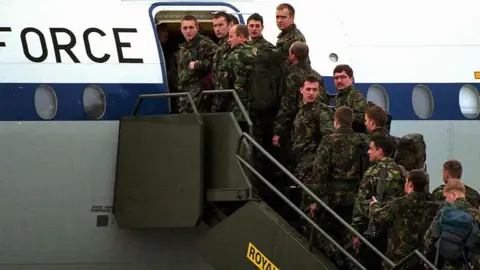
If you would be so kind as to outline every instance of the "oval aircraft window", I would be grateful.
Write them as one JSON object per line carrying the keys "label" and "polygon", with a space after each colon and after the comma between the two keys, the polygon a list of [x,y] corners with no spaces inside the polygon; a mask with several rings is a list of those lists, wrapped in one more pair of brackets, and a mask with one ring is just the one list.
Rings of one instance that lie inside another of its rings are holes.
{"label": "oval aircraft window", "polygon": [[423,85],[418,85],[414,87],[412,95],[412,100],[413,108],[417,116],[422,119],[426,119],[432,115],[434,107],[434,103],[433,96],[430,89],[427,86]]}
{"label": "oval aircraft window", "polygon": [[41,85],[36,88],[34,99],[36,111],[39,116],[43,119],[47,120],[52,119],[56,115],[58,107],[58,102],[56,94],[54,90],[51,86],[47,85]]}
{"label": "oval aircraft window", "polygon": [[84,109],[86,114],[93,119],[100,119],[104,114],[106,110],[106,97],[103,89],[98,86],[94,85],[89,85],[84,89],[83,100]]}
{"label": "oval aircraft window", "polygon": [[463,85],[460,90],[459,95],[459,103],[462,114],[467,118],[472,119],[476,118],[479,115],[480,111],[480,103],[478,90],[473,86],[471,85]]}
{"label": "oval aircraft window", "polygon": [[389,98],[387,93],[384,87],[380,85],[373,85],[371,86],[370,86],[367,92],[367,100],[372,102],[381,107],[386,111],[388,112],[389,106]]}

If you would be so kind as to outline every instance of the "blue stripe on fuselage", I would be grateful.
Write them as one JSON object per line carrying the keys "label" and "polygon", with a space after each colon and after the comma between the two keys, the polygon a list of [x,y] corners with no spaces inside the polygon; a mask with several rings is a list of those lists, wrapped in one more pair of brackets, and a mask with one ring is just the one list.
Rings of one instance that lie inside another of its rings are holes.
{"label": "blue stripe on fuselage", "polygon": [[[38,86],[45,83],[31,83],[26,84],[18,83],[0,83],[0,121],[38,121],[43,120],[36,114],[35,103],[35,91]],[[100,120],[117,120],[121,117],[130,115],[140,94],[166,93],[165,84],[95,84],[102,88],[106,95],[107,106],[105,116]],[[84,111],[83,102],[83,90],[93,83],[72,83],[60,84],[49,84],[56,92],[58,103],[58,110],[56,116],[51,120],[45,121],[60,121],[91,120]],[[459,92],[461,87],[467,83],[421,83],[430,88],[433,96],[434,104],[433,114],[426,120],[468,120],[461,112],[459,104]],[[414,87],[420,83],[358,83],[354,85],[366,95],[369,87],[375,84],[383,86],[387,91],[389,99],[389,111],[394,120],[423,120],[414,113],[412,102],[412,94]],[[167,99],[144,100],[138,114],[164,114],[168,112],[168,103]],[[329,93],[335,92],[332,77],[324,77]],[[480,84],[470,84],[479,89]]]}

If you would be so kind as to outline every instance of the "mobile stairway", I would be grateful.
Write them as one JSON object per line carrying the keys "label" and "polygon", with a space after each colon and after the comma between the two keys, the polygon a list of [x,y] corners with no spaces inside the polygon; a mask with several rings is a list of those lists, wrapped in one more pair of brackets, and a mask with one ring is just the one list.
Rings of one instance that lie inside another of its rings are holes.
{"label": "mobile stairway", "polygon": [[[242,132],[232,113],[199,113],[191,95],[186,93],[144,95],[140,96],[131,117],[126,117],[120,120],[114,204],[114,214],[121,229],[184,228],[196,228],[208,225],[209,230],[198,243],[199,253],[217,270],[251,269],[274,270],[304,270],[338,269],[321,252],[309,246],[308,240],[291,227],[284,219],[255,194],[252,180],[261,181],[339,249],[350,260],[361,269],[366,269],[266,179],[252,167],[252,150],[256,149],[262,153],[297,185],[311,196],[328,212],[356,235],[383,260],[397,270],[407,260],[415,257],[430,265],[430,269],[437,269],[416,250],[396,265],[377,250],[361,235],[346,223],[267,152],[247,133]],[[137,112],[144,99],[182,97],[188,98],[194,112],[189,114],[138,116]],[[203,94],[231,94],[239,105],[249,125],[251,135],[252,123],[234,90],[212,91]]]}

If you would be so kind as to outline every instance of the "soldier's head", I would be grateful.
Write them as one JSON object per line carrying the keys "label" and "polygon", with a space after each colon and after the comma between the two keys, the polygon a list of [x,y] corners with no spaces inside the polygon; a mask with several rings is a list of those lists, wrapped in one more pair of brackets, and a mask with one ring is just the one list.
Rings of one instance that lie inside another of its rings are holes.
{"label": "soldier's head", "polygon": [[320,93],[320,82],[316,77],[312,75],[308,75],[305,80],[304,83],[300,89],[300,92],[303,98],[303,102],[304,104],[313,102],[317,99]]}
{"label": "soldier's head", "polygon": [[262,34],[264,27],[263,17],[259,14],[257,13],[253,13],[247,20],[247,24],[249,32],[250,37],[253,41],[254,40],[262,36]]}
{"label": "soldier's head", "polygon": [[288,60],[292,63],[296,64],[295,63],[307,60],[309,55],[309,47],[305,42],[297,41],[291,45],[291,46],[289,50],[289,56]]}
{"label": "soldier's head", "polygon": [[463,198],[465,197],[466,189],[464,185],[460,180],[456,179],[452,179],[447,183],[446,183],[443,190],[443,194],[445,198],[445,201],[450,203],[455,201],[458,198]]}
{"label": "soldier's head", "polygon": [[168,28],[166,24],[167,23],[162,23],[157,26],[157,32],[159,39],[161,43],[166,43],[168,40]]}
{"label": "soldier's head", "polygon": [[233,48],[247,41],[248,41],[249,37],[248,28],[246,25],[242,25],[238,24],[240,25],[235,25],[230,29],[229,33],[229,37],[228,41],[231,47]]}
{"label": "soldier's head", "polygon": [[218,38],[223,38],[227,36],[232,25],[233,25],[231,16],[228,14],[224,12],[217,12],[213,17],[213,26],[215,34]]}
{"label": "soldier's head", "polygon": [[193,39],[197,34],[199,30],[198,22],[196,17],[192,15],[187,15],[182,18],[180,27],[183,35],[186,40],[189,41]]}
{"label": "soldier's head", "polygon": [[371,131],[377,128],[382,128],[386,125],[387,119],[387,114],[384,109],[378,106],[373,106],[375,107],[370,107],[366,110],[365,115],[365,126],[367,127],[368,131]]}
{"label": "soldier's head", "polygon": [[377,136],[373,137],[370,143],[368,153],[370,161],[373,162],[378,161],[384,157],[388,157],[391,156],[392,150],[393,152],[394,146],[392,141],[390,138],[382,136]]}
{"label": "soldier's head", "polygon": [[425,191],[425,186],[427,185],[428,181],[428,176],[426,171],[418,169],[414,169],[409,172],[404,186],[404,192],[408,194],[414,192],[419,192],[424,193]]}
{"label": "soldier's head", "polygon": [[333,73],[335,87],[336,87],[337,91],[341,91],[353,85],[354,78],[353,74],[353,70],[350,66],[346,65],[337,65],[334,70]]}
{"label": "soldier's head", "polygon": [[238,19],[235,15],[231,14],[229,14],[231,18],[232,23],[232,27],[233,25],[237,25],[239,24],[239,20]]}
{"label": "soldier's head", "polygon": [[334,115],[334,127],[337,129],[341,127],[347,127],[351,128],[352,127],[353,119],[353,112],[350,108],[345,106],[340,106],[342,107],[337,108]]}
{"label": "soldier's head", "polygon": [[443,179],[446,184],[450,179],[458,179],[460,180],[462,176],[462,164],[457,160],[448,160],[443,164],[442,173]]}
{"label": "soldier's head", "polygon": [[285,3],[281,3],[283,4],[278,5],[276,9],[276,19],[277,27],[281,30],[285,30],[289,28],[293,23],[294,25],[295,10],[292,5]]}

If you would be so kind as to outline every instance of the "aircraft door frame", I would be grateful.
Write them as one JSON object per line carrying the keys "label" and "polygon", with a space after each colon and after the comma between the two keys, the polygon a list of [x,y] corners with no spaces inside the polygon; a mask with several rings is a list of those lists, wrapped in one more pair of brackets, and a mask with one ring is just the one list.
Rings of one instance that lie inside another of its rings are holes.
{"label": "aircraft door frame", "polygon": [[[157,46],[160,62],[163,80],[166,87],[168,94],[170,89],[169,90],[167,71],[164,54],[162,48],[157,31],[157,26],[155,22],[155,16],[158,12],[163,11],[218,11],[218,12],[223,11],[229,14],[234,14],[238,16],[239,22],[240,24],[244,24],[244,19],[239,9],[231,4],[223,2],[158,2],[152,4],[149,9],[149,15],[152,26],[152,28]],[[171,111],[171,106],[169,101],[169,111]],[[189,8],[186,10],[185,7]]]}

